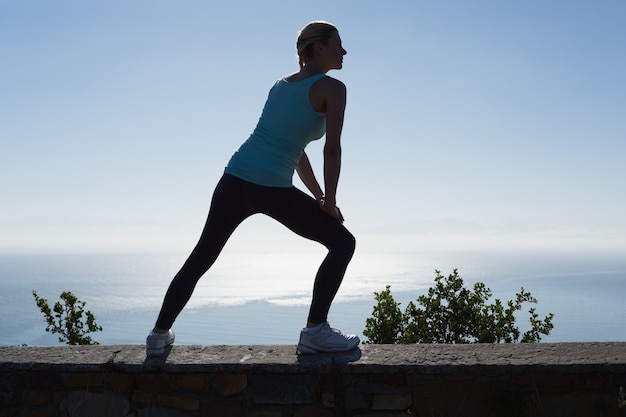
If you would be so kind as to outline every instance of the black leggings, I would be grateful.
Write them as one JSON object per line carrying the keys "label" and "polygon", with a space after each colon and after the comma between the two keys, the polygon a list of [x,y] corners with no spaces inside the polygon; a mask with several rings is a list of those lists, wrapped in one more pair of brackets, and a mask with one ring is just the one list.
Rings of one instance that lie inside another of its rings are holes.
{"label": "black leggings", "polygon": [[169,286],[156,325],[160,329],[169,329],[190,298],[199,279],[214,263],[232,233],[241,222],[252,214],[263,213],[275,219],[300,236],[323,244],[329,250],[316,275],[308,321],[318,324],[326,321],[330,306],[338,290],[355,248],[355,238],[340,222],[321,210],[317,201],[296,188],[265,187],[248,182],[225,173],[215,189],[206,223],[198,243]]}

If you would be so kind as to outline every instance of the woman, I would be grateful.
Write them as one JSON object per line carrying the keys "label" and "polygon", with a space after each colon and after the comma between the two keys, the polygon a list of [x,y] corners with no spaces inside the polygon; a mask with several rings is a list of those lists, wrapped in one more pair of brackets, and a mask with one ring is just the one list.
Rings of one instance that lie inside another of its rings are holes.
{"label": "woman", "polygon": [[[344,50],[336,27],[326,22],[311,22],[299,32],[297,43],[300,70],[277,81],[270,91],[260,119],[253,133],[231,158],[215,190],[205,227],[196,246],[170,285],[154,328],[147,338],[147,356],[162,356],[166,347],[174,343],[173,323],[190,298],[197,282],[212,265],[235,228],[246,218],[253,214],[262,213],[274,218],[299,235],[327,246],[328,253],[317,272],[307,324],[301,331],[298,349],[301,353],[336,352],[351,350],[359,344],[359,338],[354,335],[345,335],[328,325],[327,316],[332,301],[339,287],[354,251],[355,239],[342,224],[344,219],[336,203],[336,194],[341,162],[340,140],[346,102],[346,90],[343,83],[325,75],[329,70],[342,68]],[[321,138],[326,133],[324,152],[324,191],[317,181],[304,149],[310,141]],[[314,198],[295,188],[291,183],[295,170]]]}

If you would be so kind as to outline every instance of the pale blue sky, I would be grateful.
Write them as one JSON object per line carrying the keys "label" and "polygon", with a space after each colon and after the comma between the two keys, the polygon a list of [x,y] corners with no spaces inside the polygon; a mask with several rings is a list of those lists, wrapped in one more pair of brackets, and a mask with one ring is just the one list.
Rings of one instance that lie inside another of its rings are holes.
{"label": "pale blue sky", "polygon": [[[596,1],[322,1],[303,3],[272,1],[47,1],[0,0],[0,195],[0,251],[189,251],[195,242],[206,216],[211,194],[227,160],[254,127],[268,91],[276,79],[297,69],[294,44],[298,28],[318,18],[337,24],[347,52],[343,70],[330,72],[348,86],[348,105],[343,138],[344,159],[338,199],[348,226],[366,250],[488,248],[626,250],[626,53],[626,2],[620,0]],[[243,226],[230,245],[288,249],[300,241],[267,219],[255,218]],[[321,141],[308,149],[317,173],[321,176]]]}

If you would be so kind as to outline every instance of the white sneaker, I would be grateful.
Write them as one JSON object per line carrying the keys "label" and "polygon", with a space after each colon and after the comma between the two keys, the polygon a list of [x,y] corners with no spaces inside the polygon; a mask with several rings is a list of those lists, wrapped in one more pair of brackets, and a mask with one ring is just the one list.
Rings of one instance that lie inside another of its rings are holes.
{"label": "white sneaker", "polygon": [[301,330],[299,343],[297,348],[301,353],[338,352],[345,352],[356,348],[361,340],[355,335],[348,335],[342,334],[340,330],[331,328],[329,324],[325,322],[320,330],[316,334],[312,335],[308,333],[306,328]]}
{"label": "white sneaker", "polygon": [[147,336],[146,343],[146,353],[148,357],[158,357],[163,355],[165,351],[165,348],[173,344],[175,340],[175,336],[174,331],[170,330],[166,333],[160,334],[152,332]]}

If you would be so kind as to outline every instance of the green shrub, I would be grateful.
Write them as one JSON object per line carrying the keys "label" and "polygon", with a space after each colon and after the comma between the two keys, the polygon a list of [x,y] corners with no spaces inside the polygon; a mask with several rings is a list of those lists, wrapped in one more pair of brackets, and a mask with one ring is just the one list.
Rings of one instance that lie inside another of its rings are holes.
{"label": "green shrub", "polygon": [[92,332],[102,331],[102,327],[96,324],[94,316],[90,311],[84,311],[86,303],[80,300],[70,292],[63,292],[60,296],[60,301],[57,301],[51,310],[47,300],[38,296],[34,289],[32,293],[35,299],[36,304],[43,314],[47,324],[46,331],[60,334],[59,342],[71,345],[95,345],[100,344],[85,334]]}
{"label": "green shrub", "polygon": [[411,300],[403,313],[391,294],[390,285],[384,291],[374,293],[377,303],[374,307],[372,316],[366,320],[366,327],[363,333],[368,339],[365,343],[391,344],[404,343],[495,343],[540,342],[542,335],[548,335],[553,328],[552,320],[555,314],[551,313],[541,320],[533,307],[528,310],[530,329],[522,334],[516,325],[515,313],[521,311],[524,303],[538,303],[534,297],[522,287],[513,299],[504,304],[498,298],[491,304],[487,303],[493,293],[483,283],[477,282],[471,290],[464,287],[463,280],[456,269],[447,277],[441,275],[440,271],[436,271],[435,285],[429,289],[427,295],[420,295],[414,304]]}

